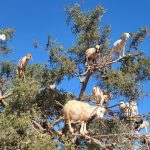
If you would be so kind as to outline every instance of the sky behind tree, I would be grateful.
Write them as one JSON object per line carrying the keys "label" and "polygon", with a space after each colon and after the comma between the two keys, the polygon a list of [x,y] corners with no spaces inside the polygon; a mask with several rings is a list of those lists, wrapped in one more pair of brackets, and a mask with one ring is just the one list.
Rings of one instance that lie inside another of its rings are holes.
{"label": "sky behind tree", "polygon": [[[71,27],[66,25],[65,8],[69,5],[76,3],[83,3],[82,9],[85,10],[94,8],[98,4],[100,4],[106,8],[106,12],[103,16],[102,22],[102,26],[110,24],[112,31],[110,37],[110,46],[112,46],[113,42],[120,38],[121,34],[124,32],[136,32],[140,27],[150,26],[150,14],[149,10],[150,6],[150,1],[146,0],[112,0],[83,0],[85,1],[77,0],[54,0],[56,1],[48,0],[11,0],[0,0],[1,7],[0,10],[0,28],[14,28],[16,31],[13,40],[10,44],[12,48],[12,52],[9,56],[0,58],[6,60],[14,60],[15,63],[23,56],[29,51],[33,56],[31,63],[47,63],[48,57],[47,52],[40,49],[35,49],[31,41],[36,40],[43,46],[45,46],[47,39],[48,34],[51,34],[53,39],[58,39],[61,45],[63,45],[65,49],[69,48],[76,41],[76,37],[71,33]],[[60,88],[62,87],[67,90],[72,91],[78,94],[78,91],[81,86],[76,80],[66,81],[61,84]],[[149,97],[144,97],[144,104],[140,103],[140,112],[143,113],[150,111],[148,106],[150,105]],[[150,44],[150,40],[146,39],[140,47],[145,51],[145,56],[150,56],[150,50],[149,52]],[[91,90],[95,83],[91,80],[88,85],[87,92],[91,92]],[[143,85],[148,92],[150,84],[148,83]],[[70,85],[73,84],[70,88],[66,87],[66,84]]]}

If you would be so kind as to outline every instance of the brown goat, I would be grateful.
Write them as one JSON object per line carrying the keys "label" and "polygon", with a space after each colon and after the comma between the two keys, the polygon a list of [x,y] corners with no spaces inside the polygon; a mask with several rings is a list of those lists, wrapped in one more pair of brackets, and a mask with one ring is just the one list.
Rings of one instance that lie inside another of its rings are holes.
{"label": "brown goat", "polygon": [[25,79],[25,69],[28,62],[32,57],[33,56],[29,53],[27,54],[25,54],[27,55],[23,57],[19,60],[18,67],[18,74],[19,78],[21,78]]}

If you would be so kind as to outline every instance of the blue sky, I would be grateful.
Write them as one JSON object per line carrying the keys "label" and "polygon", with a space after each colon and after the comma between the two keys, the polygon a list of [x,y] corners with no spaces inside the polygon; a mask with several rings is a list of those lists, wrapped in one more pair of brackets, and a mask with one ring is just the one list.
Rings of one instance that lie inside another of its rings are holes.
{"label": "blue sky", "polygon": [[[123,32],[135,32],[140,28],[146,26],[150,26],[150,0],[83,0],[85,1],[77,0],[22,0],[0,0],[0,28],[5,28],[10,27],[15,29],[16,31],[13,41],[9,43],[13,50],[10,56],[6,57],[2,57],[1,59],[18,61],[20,57],[24,56],[28,52],[32,53],[33,57],[33,61],[30,63],[47,63],[48,57],[47,53],[40,49],[35,49],[32,44],[32,40],[38,40],[42,44],[46,44],[48,34],[52,35],[53,39],[58,39],[60,43],[65,47],[63,48],[69,48],[75,42],[76,38],[71,32],[70,28],[66,24],[66,20],[64,10],[66,6],[73,4],[77,2],[84,2],[83,10],[92,9],[98,4],[102,5],[106,8],[106,12],[103,16],[102,25],[111,24],[112,32],[110,36],[110,45],[120,37]],[[77,94],[81,86],[79,82],[75,79],[68,82],[67,80],[60,85],[60,89],[62,87]],[[144,97],[144,103],[140,103],[140,112],[143,113],[148,112],[150,104],[149,97]],[[145,55],[150,57],[150,50],[149,52],[150,44],[150,40],[146,39],[144,43],[141,46],[142,50],[145,50]],[[91,90],[95,83],[91,80],[88,85],[87,92],[91,92]],[[149,90],[150,83],[144,85],[144,87],[148,92]],[[74,86],[68,87],[73,84]]]}

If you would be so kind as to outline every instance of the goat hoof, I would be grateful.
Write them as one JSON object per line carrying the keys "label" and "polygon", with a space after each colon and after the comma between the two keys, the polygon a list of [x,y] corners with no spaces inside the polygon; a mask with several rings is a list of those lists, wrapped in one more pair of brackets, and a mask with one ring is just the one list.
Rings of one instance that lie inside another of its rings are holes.
{"label": "goat hoof", "polygon": [[84,134],[88,134],[89,132],[88,131],[84,131]]}
{"label": "goat hoof", "polygon": [[71,128],[70,131],[73,135],[74,132],[74,129]]}
{"label": "goat hoof", "polygon": [[83,137],[85,134],[84,132],[80,132],[80,133]]}

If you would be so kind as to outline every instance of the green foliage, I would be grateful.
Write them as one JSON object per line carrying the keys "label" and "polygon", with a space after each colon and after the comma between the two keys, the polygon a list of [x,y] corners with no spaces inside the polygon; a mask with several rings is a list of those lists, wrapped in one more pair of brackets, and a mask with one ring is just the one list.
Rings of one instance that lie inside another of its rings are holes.
{"label": "green foliage", "polygon": [[140,45],[144,40],[145,38],[150,37],[150,28],[148,27],[142,27],[144,28],[140,28],[137,32],[132,35],[133,40],[131,42],[129,46],[130,49],[129,50],[130,52],[131,48],[135,48],[133,49],[138,50],[139,43]]}
{"label": "green foliage", "polygon": [[19,116],[8,114],[2,114],[1,112],[0,117],[0,124],[2,131],[1,129],[0,140],[0,148],[5,149],[3,148],[12,149],[20,149],[24,150],[29,149],[53,149],[51,148],[55,149],[56,145],[55,143],[49,141],[51,140],[50,136],[46,135],[42,136],[42,134],[38,133],[31,123],[29,116],[28,117],[26,113],[18,117]]}
{"label": "green foliage", "polygon": [[12,74],[14,70],[14,67],[11,62],[3,62],[1,65],[1,76],[6,76],[8,79],[8,77],[12,77]]}
{"label": "green foliage", "polygon": [[11,99],[9,103],[9,109],[13,112],[21,114],[19,113],[23,112],[27,112],[33,108],[31,107],[34,107],[36,101],[35,100],[36,96],[39,92],[39,88],[40,88],[39,82],[32,78],[28,78],[28,80],[24,81],[21,80],[23,79],[18,79],[18,78],[13,81],[13,83],[14,85],[12,89],[13,94]]}

